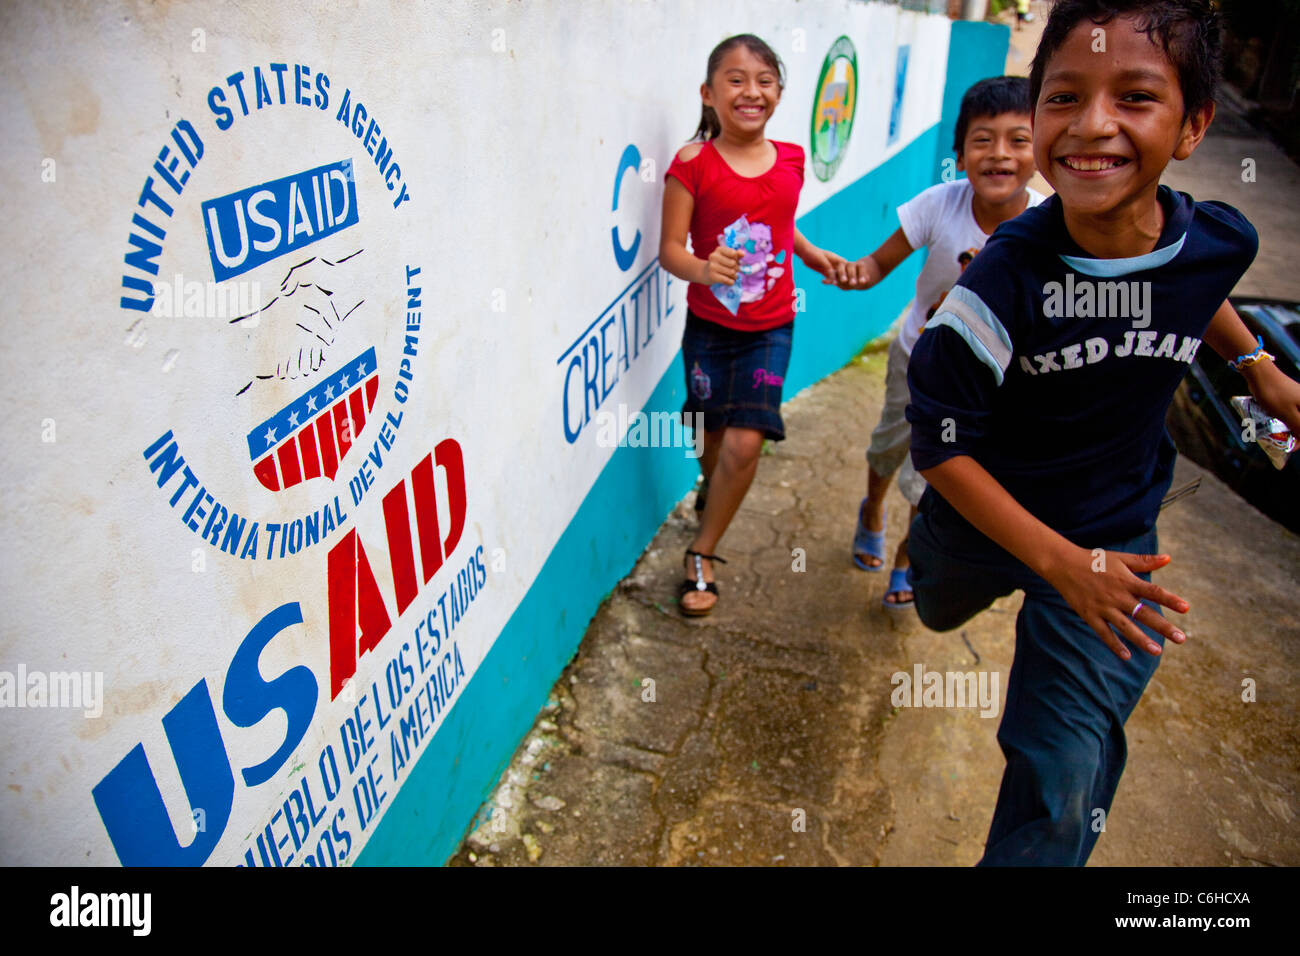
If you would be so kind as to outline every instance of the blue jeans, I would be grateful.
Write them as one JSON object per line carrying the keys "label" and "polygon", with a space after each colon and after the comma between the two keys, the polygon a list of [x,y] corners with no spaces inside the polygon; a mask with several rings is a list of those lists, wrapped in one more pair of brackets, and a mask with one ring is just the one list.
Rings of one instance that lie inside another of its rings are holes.
{"label": "blue jeans", "polygon": [[[955,629],[998,598],[1020,589],[1026,596],[1016,622],[1016,642],[1005,707],[997,738],[1007,761],[981,865],[1082,866],[1087,860],[1103,827],[1126,760],[1124,726],[1160,660],[1128,642],[1132,655],[1127,662],[1117,657],[1050,584],[964,521],[943,521],[942,509],[937,518],[924,509],[912,524],[909,543],[915,606],[924,625],[939,632]],[[1158,550],[1155,531],[1107,546],[1105,550],[1152,554]],[[1147,627],[1141,629],[1163,647],[1163,637]]]}

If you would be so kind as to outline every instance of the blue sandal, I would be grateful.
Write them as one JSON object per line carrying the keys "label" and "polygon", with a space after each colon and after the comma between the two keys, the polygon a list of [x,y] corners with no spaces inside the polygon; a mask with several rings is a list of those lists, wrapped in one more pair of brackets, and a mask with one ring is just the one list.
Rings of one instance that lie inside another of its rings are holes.
{"label": "blue sandal", "polygon": [[903,591],[913,591],[910,576],[910,567],[905,569],[895,569],[891,570],[890,576],[886,593],[882,599],[882,605],[887,609],[893,610],[910,608],[914,606],[914,597],[904,601],[890,602],[884,599],[891,594],[896,594]]}
{"label": "blue sandal", "polygon": [[[877,532],[867,529],[862,523],[862,513],[868,499],[864,498],[860,504],[856,530],[853,542],[853,561],[857,567],[867,572],[878,573],[884,569],[885,529]],[[880,560],[880,564],[874,567],[867,564],[859,557],[859,553],[864,553]],[[887,506],[882,513],[883,518],[887,520]]]}

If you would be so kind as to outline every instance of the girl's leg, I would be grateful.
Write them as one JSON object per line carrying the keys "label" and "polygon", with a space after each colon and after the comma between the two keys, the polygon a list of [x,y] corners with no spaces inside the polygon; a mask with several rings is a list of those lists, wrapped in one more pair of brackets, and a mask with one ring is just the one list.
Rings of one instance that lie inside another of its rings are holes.
{"label": "girl's leg", "polygon": [[705,481],[709,481],[717,464],[726,428],[719,428],[712,431],[705,431],[703,445],[699,460],[701,473]]}
{"label": "girl's leg", "polygon": [[716,465],[722,442],[722,437],[726,428],[719,428],[712,431],[704,431],[702,444],[699,449],[699,458],[702,481],[696,491],[694,503],[694,509],[699,516],[707,505],[707,496],[709,488],[709,480]]}
{"label": "girl's leg", "polygon": [[[716,451],[716,462],[710,474],[709,491],[697,534],[689,549],[705,554],[712,554],[733,518],[754,477],[764,437],[762,432],[752,428],[730,427],[721,430],[721,438]],[[682,597],[682,603],[691,610],[705,610],[716,602],[717,596],[707,591],[691,591]],[[706,583],[713,580],[711,561],[704,560],[702,564]],[[686,555],[687,577],[694,578],[694,558]]]}

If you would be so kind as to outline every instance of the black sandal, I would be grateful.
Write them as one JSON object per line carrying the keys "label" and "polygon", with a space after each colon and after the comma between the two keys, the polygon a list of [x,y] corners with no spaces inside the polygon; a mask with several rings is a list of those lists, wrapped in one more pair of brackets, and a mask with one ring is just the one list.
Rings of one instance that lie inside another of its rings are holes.
{"label": "black sandal", "polygon": [[690,609],[680,601],[686,594],[695,591],[706,591],[720,597],[718,589],[715,582],[706,582],[703,578],[702,560],[706,559],[726,564],[726,560],[714,555],[703,554],[687,548],[686,555],[695,556],[695,579],[686,578],[678,585],[678,602],[681,613],[686,616],[707,616],[716,607],[717,601],[705,609]]}

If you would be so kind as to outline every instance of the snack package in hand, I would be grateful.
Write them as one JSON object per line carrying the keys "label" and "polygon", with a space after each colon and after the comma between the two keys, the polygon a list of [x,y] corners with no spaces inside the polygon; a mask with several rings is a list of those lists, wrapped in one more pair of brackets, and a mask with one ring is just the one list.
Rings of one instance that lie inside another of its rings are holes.
{"label": "snack package in hand", "polygon": [[[750,225],[746,217],[743,215],[725,228],[723,234],[718,237],[719,244],[731,249],[743,251],[750,238]],[[733,315],[737,314],[742,296],[742,290],[740,284],[741,275],[739,273],[734,284],[715,283],[709,287],[715,296]]]}
{"label": "snack package in hand", "polygon": [[1297,439],[1289,431],[1282,421],[1268,415],[1251,396],[1235,396],[1229,401],[1241,417],[1246,438],[1253,431],[1255,440],[1263,449],[1276,469],[1281,470],[1297,445]]}

